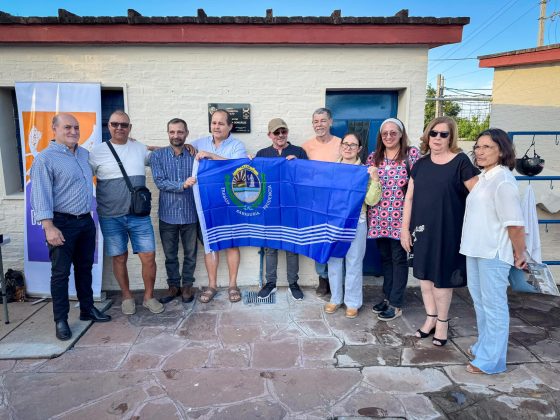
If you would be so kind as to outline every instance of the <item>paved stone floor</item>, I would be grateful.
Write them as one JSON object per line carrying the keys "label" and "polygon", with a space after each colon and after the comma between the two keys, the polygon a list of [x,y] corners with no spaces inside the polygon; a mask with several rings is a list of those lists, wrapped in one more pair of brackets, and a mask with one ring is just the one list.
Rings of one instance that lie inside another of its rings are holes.
{"label": "paved stone floor", "polygon": [[108,312],[114,317],[111,323],[93,325],[72,349],[55,359],[0,360],[0,419],[175,419],[331,419],[336,418],[485,419],[560,418],[560,298],[520,294],[510,295],[511,331],[507,373],[497,375],[470,375],[465,370],[467,359],[465,351],[474,340],[476,331],[473,309],[466,289],[456,293],[452,305],[450,329],[451,341],[443,348],[435,348],[429,340],[417,340],[411,336],[423,321],[424,313],[417,287],[407,290],[407,306],[402,317],[388,323],[377,321],[371,311],[371,304],[379,299],[380,287],[367,285],[364,308],[355,320],[346,319],[342,309],[333,315],[324,314],[322,301],[309,289],[305,289],[305,301],[295,302],[284,288],[277,293],[277,303],[256,305],[231,304],[222,290],[210,304],[182,304],[176,300],[167,305],[165,313],[153,316],[140,306],[134,317],[121,315],[119,296],[110,296],[117,302]]}

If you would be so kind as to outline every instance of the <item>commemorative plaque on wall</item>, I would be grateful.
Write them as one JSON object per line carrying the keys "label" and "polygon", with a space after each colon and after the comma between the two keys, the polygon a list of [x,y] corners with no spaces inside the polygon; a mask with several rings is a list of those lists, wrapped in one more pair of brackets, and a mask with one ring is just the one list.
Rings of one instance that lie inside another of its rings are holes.
{"label": "commemorative plaque on wall", "polygon": [[211,117],[215,110],[220,109],[226,110],[231,116],[233,123],[233,127],[232,132],[239,133],[251,133],[250,114],[250,104],[215,103],[208,103],[208,115],[209,131],[211,131]]}

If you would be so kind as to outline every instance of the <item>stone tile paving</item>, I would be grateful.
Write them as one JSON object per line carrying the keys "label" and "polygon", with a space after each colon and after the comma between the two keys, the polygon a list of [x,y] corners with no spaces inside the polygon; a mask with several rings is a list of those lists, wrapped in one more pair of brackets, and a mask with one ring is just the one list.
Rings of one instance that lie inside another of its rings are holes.
{"label": "stone tile paving", "polygon": [[560,418],[560,299],[539,296],[515,294],[510,295],[511,329],[508,372],[498,375],[470,375],[465,370],[467,348],[475,341],[476,327],[471,302],[466,289],[455,293],[452,307],[449,344],[442,348],[435,348],[429,339],[421,340],[411,337],[425,317],[418,288],[407,289],[407,306],[402,317],[387,323],[378,321],[371,312],[371,305],[379,300],[380,287],[366,286],[364,308],[356,319],[345,319],[343,308],[332,315],[324,314],[324,302],[306,288],[304,301],[296,302],[283,288],[277,294],[277,303],[256,305],[231,304],[222,290],[210,304],[193,303],[184,305],[176,300],[168,304],[164,314],[154,316],[139,305],[137,314],[127,317],[121,314],[119,296],[110,311],[114,321],[107,324],[94,324],[74,347],[55,360],[0,360],[0,418],[19,419],[61,418],[132,419],[258,419],[393,418],[421,419],[532,418]]}

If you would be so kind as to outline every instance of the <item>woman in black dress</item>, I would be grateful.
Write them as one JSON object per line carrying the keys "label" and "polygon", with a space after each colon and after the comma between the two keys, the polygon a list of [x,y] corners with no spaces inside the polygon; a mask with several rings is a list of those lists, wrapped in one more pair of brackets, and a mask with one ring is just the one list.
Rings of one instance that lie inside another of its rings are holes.
{"label": "woman in black dress", "polygon": [[449,117],[437,117],[428,124],[421,139],[420,151],[425,156],[418,160],[412,169],[405,201],[401,234],[401,244],[408,253],[414,248],[413,275],[420,280],[421,290],[427,317],[422,327],[417,330],[416,337],[425,338],[434,333],[433,344],[440,347],[447,344],[448,314],[454,288],[467,286],[465,257],[459,253],[465,204],[468,193],[475,185],[479,171],[457,145],[457,126],[455,120]]}

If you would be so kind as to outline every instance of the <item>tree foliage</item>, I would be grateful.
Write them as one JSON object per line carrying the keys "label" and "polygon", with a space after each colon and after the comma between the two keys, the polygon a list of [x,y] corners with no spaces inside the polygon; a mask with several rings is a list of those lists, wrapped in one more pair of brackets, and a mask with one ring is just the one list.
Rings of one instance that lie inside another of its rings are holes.
{"label": "tree foliage", "polygon": [[477,139],[478,134],[485,130],[489,128],[489,123],[490,117],[488,114],[485,119],[480,119],[479,116],[473,116],[469,119],[470,118],[456,118],[458,126],[459,136],[460,139],[473,141]]}
{"label": "tree foliage", "polygon": [[[453,117],[457,116],[461,110],[460,104],[450,101],[442,101],[443,115]],[[436,102],[432,100],[426,100],[425,104],[425,108],[424,127],[435,117]],[[435,98],[436,94],[436,89],[429,84],[427,88],[426,98]]]}
{"label": "tree foliage", "polygon": [[[471,116],[470,118],[458,116],[461,111],[461,107],[459,103],[451,101],[442,101],[443,111],[443,115],[453,117],[457,120],[459,138],[462,140],[475,140],[479,133],[488,128],[489,128],[489,114],[483,120],[477,115]],[[435,101],[426,100],[425,106],[424,128],[435,116]],[[426,95],[427,98],[434,98],[436,95],[436,89],[429,85],[428,84]]]}

